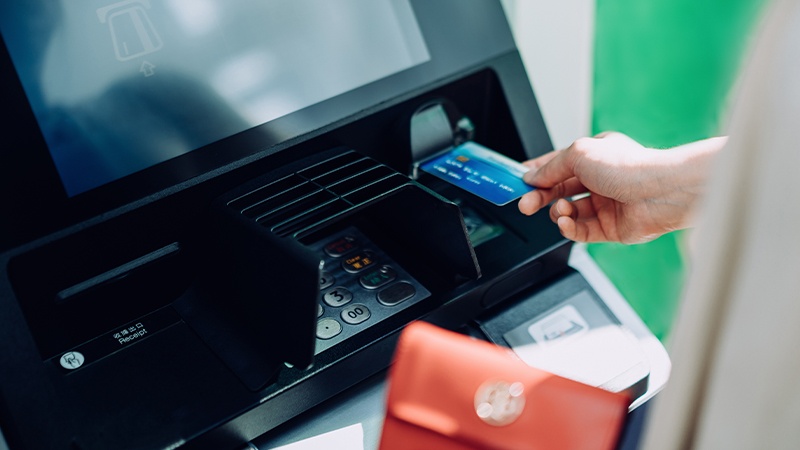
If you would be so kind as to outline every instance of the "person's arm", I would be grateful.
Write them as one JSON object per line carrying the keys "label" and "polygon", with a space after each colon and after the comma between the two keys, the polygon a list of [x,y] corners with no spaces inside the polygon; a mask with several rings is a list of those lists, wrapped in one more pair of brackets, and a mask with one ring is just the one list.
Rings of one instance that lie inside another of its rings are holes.
{"label": "person's arm", "polygon": [[549,214],[565,237],[572,240],[587,242],[610,241],[628,243],[637,243],[650,241],[670,231],[689,227],[693,209],[704,191],[710,164],[713,157],[725,144],[727,137],[712,138],[665,150],[646,148],[622,133],[604,133],[593,138],[581,138],[564,150],[551,152],[525,163],[533,169],[525,174],[525,181],[538,189],[522,197],[518,205],[521,212],[530,215],[554,201]]}

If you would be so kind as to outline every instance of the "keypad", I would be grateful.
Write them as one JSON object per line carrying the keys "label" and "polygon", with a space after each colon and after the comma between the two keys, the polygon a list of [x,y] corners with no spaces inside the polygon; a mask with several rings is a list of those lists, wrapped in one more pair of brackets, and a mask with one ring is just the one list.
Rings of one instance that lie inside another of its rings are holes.
{"label": "keypad", "polygon": [[355,227],[349,227],[310,246],[313,250],[317,251],[323,262],[320,278],[320,294],[318,312],[316,353],[323,351],[404,309],[430,296],[430,292]]}

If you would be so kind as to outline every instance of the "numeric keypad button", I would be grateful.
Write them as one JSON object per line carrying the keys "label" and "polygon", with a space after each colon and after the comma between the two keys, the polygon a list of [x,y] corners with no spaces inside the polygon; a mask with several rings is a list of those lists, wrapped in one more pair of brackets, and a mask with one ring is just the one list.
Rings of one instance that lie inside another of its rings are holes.
{"label": "numeric keypad button", "polygon": [[321,270],[319,276],[319,288],[324,289],[332,286],[335,281],[334,276],[329,272],[325,270]]}
{"label": "numeric keypad button", "polygon": [[337,258],[357,248],[358,248],[358,242],[356,238],[350,235],[346,235],[338,239],[325,245],[324,250],[329,256]]}
{"label": "numeric keypad button", "polygon": [[353,325],[359,324],[369,319],[371,315],[370,311],[365,305],[359,304],[355,304],[347,307],[343,309],[340,315],[343,321],[348,324]]}
{"label": "numeric keypad button", "polygon": [[323,296],[323,301],[327,304],[332,307],[338,307],[346,304],[353,300],[353,294],[347,289],[343,287],[339,286],[334,288],[327,292]]}
{"label": "numeric keypad button", "polygon": [[316,334],[317,338],[324,340],[330,339],[336,336],[342,332],[342,326],[339,322],[334,319],[330,318],[324,318],[326,319],[319,320],[317,324]]}
{"label": "numeric keypad button", "polygon": [[341,264],[344,270],[350,273],[357,273],[362,271],[367,268],[372,266],[376,263],[374,254],[369,251],[364,251],[345,257]]}
{"label": "numeric keypad button", "polygon": [[394,306],[413,297],[416,293],[415,287],[407,282],[401,281],[391,286],[390,286],[378,293],[377,298],[380,303],[386,306]]}
{"label": "numeric keypad button", "polygon": [[359,278],[360,284],[365,288],[370,290],[379,288],[395,280],[397,276],[396,271],[390,266],[384,265],[377,269],[363,275]]}

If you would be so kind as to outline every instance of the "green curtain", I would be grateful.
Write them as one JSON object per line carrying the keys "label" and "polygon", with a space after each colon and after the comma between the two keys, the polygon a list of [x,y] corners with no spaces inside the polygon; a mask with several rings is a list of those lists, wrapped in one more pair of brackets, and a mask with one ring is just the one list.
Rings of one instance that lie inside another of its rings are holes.
{"label": "green curtain", "polygon": [[[597,0],[596,13],[595,68],[593,98],[593,132],[614,130],[626,133],[646,146],[665,148],[722,133],[726,103],[751,32],[765,0]],[[638,245],[594,244],[589,246],[588,251],[654,333],[664,341],[667,337],[683,288],[687,263],[682,247],[683,232],[669,234],[650,243]]]}

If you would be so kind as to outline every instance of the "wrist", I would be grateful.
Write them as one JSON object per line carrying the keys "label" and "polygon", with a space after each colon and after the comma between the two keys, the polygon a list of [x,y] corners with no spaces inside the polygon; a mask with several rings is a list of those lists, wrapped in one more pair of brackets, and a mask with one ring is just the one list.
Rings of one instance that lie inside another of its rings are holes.
{"label": "wrist", "polygon": [[714,157],[727,141],[727,137],[716,137],[683,145],[665,150],[655,150],[659,155],[655,157],[659,160],[653,175],[653,185],[657,191],[651,199],[660,204],[660,208],[665,214],[666,222],[670,229],[682,229],[692,226],[694,212],[699,201],[705,194],[708,177]]}

